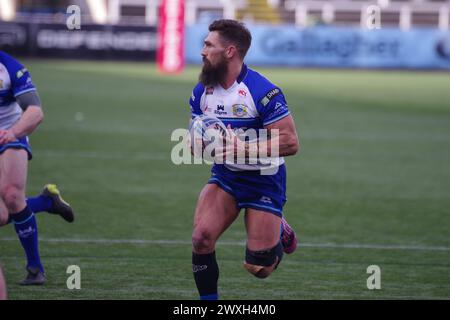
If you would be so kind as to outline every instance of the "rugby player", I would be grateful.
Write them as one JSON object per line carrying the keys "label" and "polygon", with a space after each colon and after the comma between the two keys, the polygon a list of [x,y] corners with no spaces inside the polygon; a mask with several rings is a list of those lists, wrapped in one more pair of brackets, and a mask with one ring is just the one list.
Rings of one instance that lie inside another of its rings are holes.
{"label": "rugby player", "polygon": [[[294,122],[281,89],[260,74],[248,67],[243,61],[251,43],[251,34],[243,24],[237,21],[224,19],[215,21],[211,24],[202,50],[203,66],[199,79],[190,99],[191,113],[192,118],[203,114],[218,117],[229,129],[264,129],[279,133],[279,157],[274,158],[276,169],[273,174],[264,174],[265,164],[243,164],[226,162],[218,164],[217,157],[221,154],[216,152],[216,161],[212,168],[212,175],[200,194],[195,211],[192,241],[193,247],[192,260],[194,277],[201,300],[215,300],[219,298],[218,289],[219,270],[215,255],[215,245],[217,240],[238,216],[241,209],[245,209],[245,220],[247,239],[244,266],[251,274],[259,278],[266,278],[278,267],[284,253],[293,253],[297,246],[297,239],[295,233],[283,217],[283,207],[286,201],[286,170],[283,157],[296,154],[299,149],[299,143]],[[262,149],[270,155],[272,151],[270,142],[268,147],[257,142],[240,142],[231,151],[237,153],[240,147],[245,151]],[[225,154],[229,154],[230,149],[226,149]],[[273,163],[269,167],[273,171]]]}
{"label": "rugby player", "polygon": [[25,285],[41,285],[46,281],[45,272],[39,255],[37,226],[34,213],[43,212],[58,214],[70,223],[74,220],[73,211],[69,204],[64,201],[55,185],[46,185],[42,193],[37,197],[26,199],[25,194],[28,162],[32,157],[31,149],[29,144],[28,137],[38,126],[44,118],[40,100],[36,89],[26,68],[15,59],[4,52],[0,51],[0,225],[12,222],[26,255],[27,261],[27,276],[20,284]]}
{"label": "rugby player", "polygon": [[1,266],[0,268],[0,300],[6,300],[7,298],[7,293],[6,284],[2,271]]}

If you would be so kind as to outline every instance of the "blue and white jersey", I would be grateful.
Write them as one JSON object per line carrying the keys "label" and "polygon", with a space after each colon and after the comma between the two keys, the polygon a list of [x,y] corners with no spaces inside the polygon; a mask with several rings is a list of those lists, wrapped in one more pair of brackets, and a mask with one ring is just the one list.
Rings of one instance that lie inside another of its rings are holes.
{"label": "blue and white jersey", "polygon": [[36,90],[27,69],[11,56],[1,51],[0,52],[0,129],[8,129],[14,125],[20,118],[22,114],[22,110],[16,101],[16,97],[27,92]]}
{"label": "blue and white jersey", "polygon": [[[281,90],[266,78],[257,72],[249,68],[244,63],[241,73],[233,85],[229,88],[225,89],[219,85],[212,87],[206,87],[200,83],[195,87],[191,96],[190,101],[191,112],[192,118],[202,114],[216,117],[223,121],[226,126],[230,124],[233,129],[240,128],[244,130],[251,128],[256,130],[261,129],[289,115],[288,107],[284,96]],[[245,170],[258,170],[269,166],[260,163],[256,164],[227,164],[224,165],[229,169],[234,171]],[[273,160],[272,166],[284,164],[284,159],[281,157]]]}

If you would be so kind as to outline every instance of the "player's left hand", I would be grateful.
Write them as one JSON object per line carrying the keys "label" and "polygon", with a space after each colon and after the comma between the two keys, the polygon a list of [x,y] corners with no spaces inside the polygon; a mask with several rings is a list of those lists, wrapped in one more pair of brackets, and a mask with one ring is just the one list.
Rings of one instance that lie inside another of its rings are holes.
{"label": "player's left hand", "polygon": [[6,144],[14,141],[18,140],[18,139],[11,130],[0,130],[0,145]]}

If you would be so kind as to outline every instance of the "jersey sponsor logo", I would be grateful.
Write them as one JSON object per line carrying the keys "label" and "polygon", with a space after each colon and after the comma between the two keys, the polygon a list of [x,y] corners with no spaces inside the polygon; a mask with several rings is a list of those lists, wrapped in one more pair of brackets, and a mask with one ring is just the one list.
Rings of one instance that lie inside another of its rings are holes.
{"label": "jersey sponsor logo", "polygon": [[232,106],[233,114],[234,115],[237,117],[243,117],[247,115],[248,114],[248,110],[247,106],[240,104],[236,104]]}
{"label": "jersey sponsor logo", "polygon": [[287,106],[282,104],[282,107],[275,109],[266,116],[267,121],[272,120],[281,116],[285,114],[287,115],[288,111]]}
{"label": "jersey sponsor logo", "polygon": [[267,93],[266,96],[267,97],[270,99],[272,99],[272,98],[280,93],[280,90],[277,88],[276,88],[272,90]]}
{"label": "jersey sponsor logo", "polygon": [[261,100],[261,104],[262,103],[264,107],[268,105],[267,104],[271,101],[266,97],[265,97]]}
{"label": "jersey sponsor logo", "polygon": [[225,110],[225,106],[223,105],[217,105],[216,110],[214,112],[215,114],[220,115],[225,115],[228,113]]}
{"label": "jersey sponsor logo", "polygon": [[279,88],[275,88],[271,90],[264,96],[264,97],[261,101],[261,103],[264,105],[262,106],[267,106],[271,99],[276,96],[281,92]]}
{"label": "jersey sponsor logo", "polygon": [[214,92],[214,87],[210,87],[206,88],[206,95],[212,95]]}
{"label": "jersey sponsor logo", "polygon": [[248,96],[247,95],[247,93],[244,89],[240,89],[238,92],[239,96],[244,97]]}
{"label": "jersey sponsor logo", "polygon": [[276,110],[282,106],[283,105],[279,102],[277,102],[275,106],[275,110]]}
{"label": "jersey sponsor logo", "polygon": [[26,70],[28,69],[24,68],[20,70],[16,73],[17,80],[18,79],[19,79],[28,71]]}

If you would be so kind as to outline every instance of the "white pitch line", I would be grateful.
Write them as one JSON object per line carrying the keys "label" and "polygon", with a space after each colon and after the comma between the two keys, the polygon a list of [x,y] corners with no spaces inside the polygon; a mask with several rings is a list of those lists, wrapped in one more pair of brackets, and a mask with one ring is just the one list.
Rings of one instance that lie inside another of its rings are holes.
{"label": "white pitch line", "polygon": [[[386,250],[438,251],[450,251],[450,247],[438,246],[403,245],[390,245],[368,244],[346,243],[348,244],[326,243],[299,243],[299,247],[322,248],[353,249],[363,249]],[[40,242],[59,243],[83,243],[106,244],[104,245],[113,244],[124,244],[147,245],[191,245],[191,241],[177,240],[163,240],[127,239],[106,239],[74,238],[41,238]],[[244,246],[246,241],[219,241],[217,245],[232,246]],[[17,238],[0,238],[0,241],[17,241]]]}

